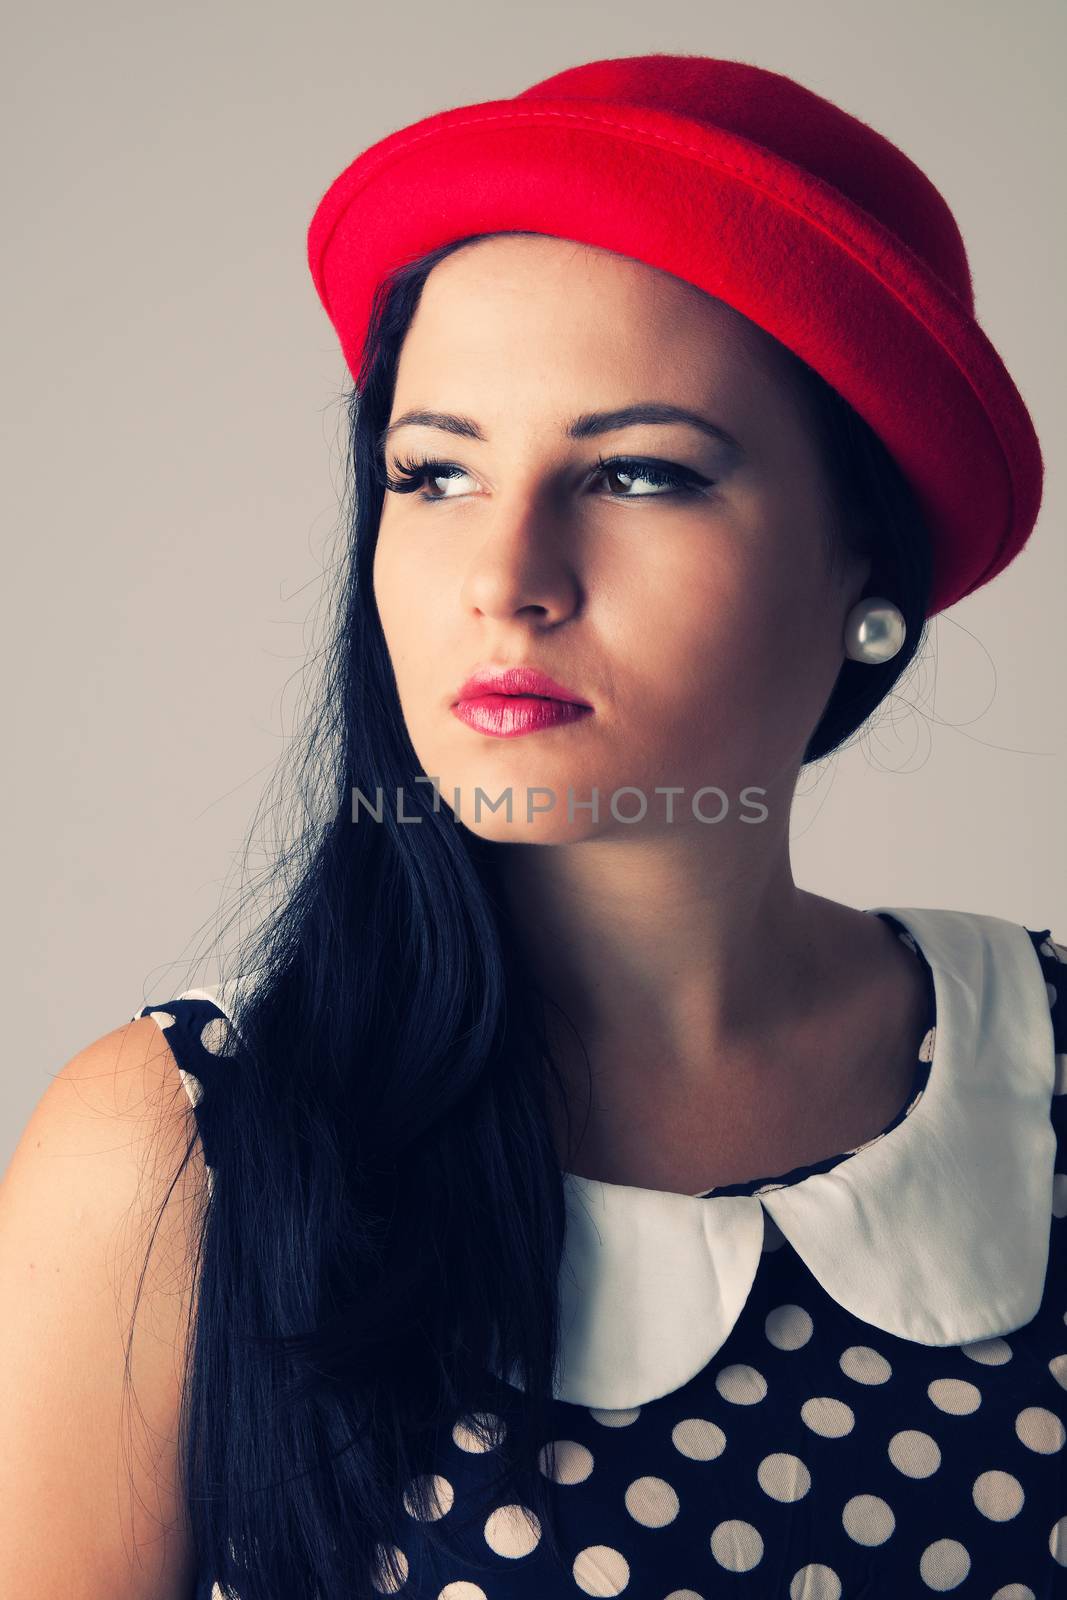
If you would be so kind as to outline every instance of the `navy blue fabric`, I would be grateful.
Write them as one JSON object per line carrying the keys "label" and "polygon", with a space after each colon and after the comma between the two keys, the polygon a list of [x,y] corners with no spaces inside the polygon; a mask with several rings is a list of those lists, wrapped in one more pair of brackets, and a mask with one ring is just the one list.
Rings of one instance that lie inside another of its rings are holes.
{"label": "navy blue fabric", "polygon": [[[624,1596],[629,1600],[876,1600],[950,1593],[965,1600],[1046,1600],[1067,1595],[1067,1092],[1051,1100],[1058,1148],[1045,1295],[1035,1319],[1015,1333],[956,1348],[927,1347],[881,1332],[832,1301],[786,1241],[764,1251],[748,1301],[726,1342],[706,1368],[678,1390],[631,1411],[608,1412],[556,1401],[554,1411],[554,1489],[570,1574],[553,1565],[521,1508],[500,1508],[485,1496],[488,1458],[459,1417],[437,1466],[438,1536],[449,1534],[452,1554],[435,1551],[412,1516],[395,1533],[408,1575],[397,1593],[409,1600],[577,1600],[581,1595]],[[167,1033],[180,1065],[206,1086],[197,1121],[218,1154],[219,1131],[208,1109],[219,1072],[233,1072],[239,1059],[211,1057],[201,1042],[202,1027],[220,1014],[209,1002],[175,1000],[154,1008],[177,1018]],[[1047,981],[1056,1053],[1067,1053],[1067,969],[1046,946],[1051,930],[1027,930]],[[707,1192],[745,1195],[770,1182],[795,1182],[849,1158],[846,1151],[826,1161]],[[919,1058],[912,1092],[886,1133],[913,1110],[931,1067]],[[933,975],[919,950],[926,971],[929,1026],[936,1024]],[[211,1579],[200,1575],[194,1600],[213,1600]],[[908,931],[888,913],[878,913],[902,935]]]}
{"label": "navy blue fabric", "polygon": [[201,1087],[201,1095],[194,1107],[194,1114],[206,1165],[215,1167],[220,1156],[216,1144],[216,1125],[224,1113],[227,1077],[235,1069],[236,1057],[219,1055],[204,1044],[205,1032],[227,1026],[224,1012],[209,1000],[176,998],[159,1004],[147,1005],[137,1012],[135,1020],[156,1013],[173,1018],[164,1031],[179,1068],[195,1077]]}

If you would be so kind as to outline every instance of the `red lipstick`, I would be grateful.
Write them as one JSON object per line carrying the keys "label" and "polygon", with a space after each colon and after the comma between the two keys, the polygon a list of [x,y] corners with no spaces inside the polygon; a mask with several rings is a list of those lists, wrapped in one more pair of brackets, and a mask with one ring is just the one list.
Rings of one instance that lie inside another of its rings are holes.
{"label": "red lipstick", "polygon": [[512,737],[575,721],[593,712],[593,706],[534,667],[520,666],[504,669],[486,669],[475,673],[461,687],[451,709],[458,718],[477,731],[501,737]]}

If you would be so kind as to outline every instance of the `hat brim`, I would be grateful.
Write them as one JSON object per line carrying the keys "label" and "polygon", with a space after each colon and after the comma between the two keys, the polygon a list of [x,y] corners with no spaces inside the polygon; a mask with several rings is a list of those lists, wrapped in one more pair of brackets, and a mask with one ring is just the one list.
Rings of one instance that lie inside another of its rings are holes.
{"label": "hat brim", "polygon": [[359,374],[375,289],[392,270],[449,241],[473,233],[527,230],[606,248],[677,276],[729,304],[809,364],[845,398],[882,439],[912,487],[934,540],[930,616],[989,581],[1017,554],[1036,521],[1044,475],[1039,442],[1026,406],[995,349],[961,299],[897,236],[834,187],[749,139],[658,110],[599,102],[523,98],[436,113],[375,143],[346,168],[323,195],[309,225],[307,262],[352,374]]}

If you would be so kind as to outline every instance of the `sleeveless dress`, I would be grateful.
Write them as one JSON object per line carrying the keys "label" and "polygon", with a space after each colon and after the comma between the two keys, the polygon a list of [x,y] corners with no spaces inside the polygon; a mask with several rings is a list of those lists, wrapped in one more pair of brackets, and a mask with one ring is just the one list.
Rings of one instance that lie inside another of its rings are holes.
{"label": "sleeveless dress", "polygon": [[[582,1596],[625,1596],[629,1600],[901,1600],[949,1592],[965,1600],[1046,1600],[1067,1594],[1067,950],[1042,931],[994,916],[928,908],[873,908],[923,964],[928,1017],[907,1102],[875,1139],[811,1165],[688,1196],[564,1175],[568,1228],[561,1276],[565,1363],[553,1400],[554,1434],[541,1459],[556,1502],[571,1575],[544,1561],[537,1520],[520,1505],[497,1505],[479,1495],[487,1455],[461,1416],[433,1476],[438,1515],[455,1525],[458,1555],[446,1561],[422,1541],[414,1515],[397,1535],[404,1581],[376,1589],[417,1600],[569,1600]],[[224,1129],[213,1121],[213,1086],[240,1062],[225,989],[187,991],[135,1014],[154,1017],[167,1037],[192,1102],[209,1170],[224,1152]],[[211,1573],[200,1573],[194,1600],[218,1600]],[[498,1440],[508,1423],[504,1415],[488,1419]]]}

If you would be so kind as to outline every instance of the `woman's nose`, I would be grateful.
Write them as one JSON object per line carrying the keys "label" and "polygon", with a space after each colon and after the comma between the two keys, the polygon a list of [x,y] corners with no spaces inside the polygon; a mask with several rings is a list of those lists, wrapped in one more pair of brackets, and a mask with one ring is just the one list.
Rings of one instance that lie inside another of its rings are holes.
{"label": "woman's nose", "polygon": [[558,530],[548,525],[544,508],[528,508],[498,513],[491,528],[483,526],[484,535],[475,554],[470,559],[462,590],[463,605],[488,617],[509,618],[521,612],[537,612],[546,622],[558,622],[573,614],[580,603],[581,590],[575,566],[562,546]]}

